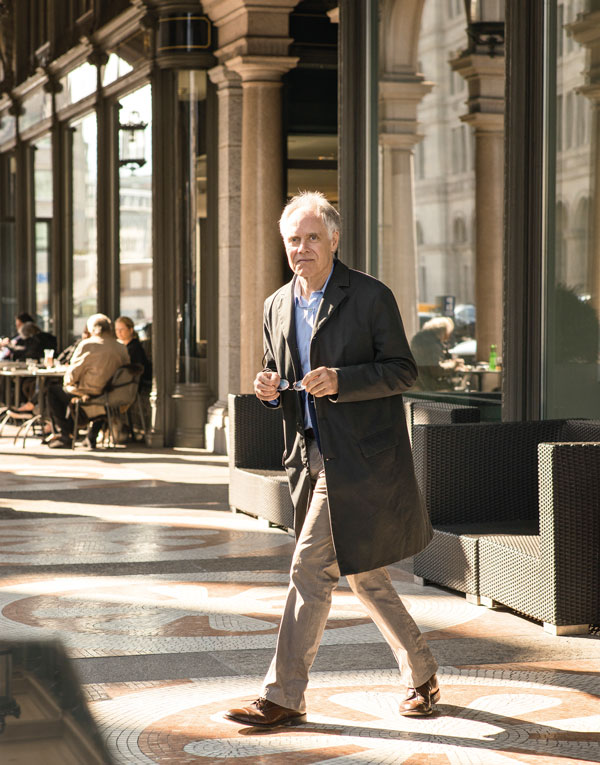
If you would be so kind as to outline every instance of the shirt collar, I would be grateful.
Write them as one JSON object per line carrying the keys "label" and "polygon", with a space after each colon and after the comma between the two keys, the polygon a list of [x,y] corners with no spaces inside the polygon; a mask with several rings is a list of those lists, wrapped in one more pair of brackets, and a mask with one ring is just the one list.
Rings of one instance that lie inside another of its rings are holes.
{"label": "shirt collar", "polygon": [[[295,301],[298,302],[302,301],[307,302],[303,296],[301,290],[298,278],[295,275],[294,280],[294,291]],[[322,288],[313,292],[311,296],[310,300],[312,300],[314,296],[320,296],[322,297],[327,287],[332,275],[334,268],[335,263],[334,263],[324,284]]]}

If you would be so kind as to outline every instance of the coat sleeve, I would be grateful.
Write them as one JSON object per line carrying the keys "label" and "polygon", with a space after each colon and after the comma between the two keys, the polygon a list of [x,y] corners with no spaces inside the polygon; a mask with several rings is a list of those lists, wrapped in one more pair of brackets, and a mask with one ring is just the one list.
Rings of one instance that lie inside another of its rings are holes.
{"label": "coat sleeve", "polygon": [[[272,305],[272,299],[267,299],[264,304],[263,323],[263,347],[264,353],[262,361],[262,370],[269,369],[277,373],[277,369],[272,341],[271,332],[270,309]],[[263,405],[270,409],[278,409],[281,405],[281,394],[275,402],[260,401]]]}
{"label": "coat sleeve", "polygon": [[382,289],[365,308],[365,321],[370,321],[372,345],[373,360],[365,363],[336,368],[339,389],[337,397],[330,400],[334,403],[343,403],[374,399],[400,394],[410,388],[416,379],[418,371],[407,340],[396,301],[391,290],[382,285]]}

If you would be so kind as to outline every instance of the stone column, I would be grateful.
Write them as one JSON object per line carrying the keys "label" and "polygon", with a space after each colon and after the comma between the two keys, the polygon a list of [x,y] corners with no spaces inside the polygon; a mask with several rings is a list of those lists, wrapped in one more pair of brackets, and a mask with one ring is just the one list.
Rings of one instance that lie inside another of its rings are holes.
{"label": "stone column", "polygon": [[502,55],[494,56],[466,53],[451,62],[451,66],[467,81],[469,92],[468,106],[470,111],[460,119],[474,127],[475,143],[475,215],[476,223],[475,246],[475,279],[477,360],[488,360],[490,344],[496,344],[498,355],[502,354],[503,314],[502,296],[503,288],[503,246],[504,172],[504,100],[505,60]]}
{"label": "stone column", "polygon": [[407,336],[410,340],[418,330],[418,291],[416,237],[415,230],[413,148],[423,137],[418,135],[416,113],[419,102],[432,88],[433,84],[416,76],[400,79],[384,78],[379,84],[380,127],[379,132],[380,156],[380,229],[379,276],[393,291],[401,311]]}
{"label": "stone column", "polygon": [[240,250],[241,230],[240,226],[241,200],[240,177],[241,169],[242,123],[242,89],[240,76],[222,65],[209,70],[209,76],[218,87],[218,224],[218,282],[219,286],[218,303],[219,345],[218,399],[208,410],[206,433],[206,449],[218,453],[227,453],[227,395],[240,391]]}
{"label": "stone column", "polygon": [[240,391],[244,393],[253,392],[252,381],[260,369],[263,354],[262,319],[264,299],[282,285],[283,275],[284,251],[277,223],[285,198],[283,180],[281,76],[296,64],[297,59],[285,56],[240,56],[227,61],[227,67],[241,76],[243,89],[241,211],[240,317],[241,325],[240,348]]}

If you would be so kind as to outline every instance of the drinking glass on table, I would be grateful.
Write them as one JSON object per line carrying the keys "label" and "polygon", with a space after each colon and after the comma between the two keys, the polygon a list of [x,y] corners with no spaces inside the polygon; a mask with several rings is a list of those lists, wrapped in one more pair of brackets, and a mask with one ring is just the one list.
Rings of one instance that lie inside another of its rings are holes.
{"label": "drinking glass on table", "polygon": [[44,366],[47,368],[52,368],[54,365],[54,349],[44,349]]}

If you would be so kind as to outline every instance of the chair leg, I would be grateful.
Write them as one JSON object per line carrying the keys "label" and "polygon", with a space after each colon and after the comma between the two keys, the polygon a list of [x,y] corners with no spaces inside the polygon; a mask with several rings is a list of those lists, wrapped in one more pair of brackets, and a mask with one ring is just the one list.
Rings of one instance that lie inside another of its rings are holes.
{"label": "chair leg", "polygon": [[74,423],[71,447],[74,451],[78,432],[79,414],[79,400],[75,401],[73,416]]}
{"label": "chair leg", "polygon": [[545,632],[555,636],[560,636],[575,635],[588,634],[589,630],[589,624],[573,625],[555,625],[543,622],[543,628]]}
{"label": "chair leg", "polygon": [[37,422],[40,422],[42,419],[41,415],[37,414],[29,420],[24,423],[18,430],[13,442],[15,446],[18,439],[23,432],[23,439],[22,448],[25,448],[27,437],[29,436],[30,432]]}
{"label": "chair leg", "polygon": [[143,435],[144,443],[146,442],[146,426],[145,419],[141,397],[138,392],[136,399],[136,401],[139,415],[142,427],[142,431]]}

